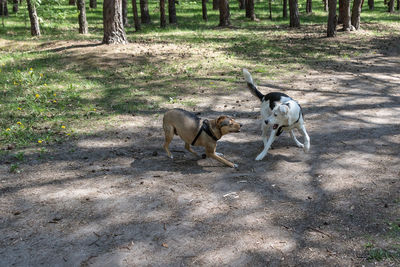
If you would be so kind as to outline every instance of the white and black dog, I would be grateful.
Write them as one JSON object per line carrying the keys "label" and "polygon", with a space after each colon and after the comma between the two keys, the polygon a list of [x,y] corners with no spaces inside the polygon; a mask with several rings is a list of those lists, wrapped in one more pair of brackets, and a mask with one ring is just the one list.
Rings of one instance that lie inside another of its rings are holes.
{"label": "white and black dog", "polygon": [[[256,158],[256,160],[261,160],[266,156],[269,149],[274,140],[278,136],[284,131],[289,131],[291,136],[295,142],[297,146],[303,148],[305,152],[308,152],[310,147],[310,139],[305,128],[302,110],[298,103],[287,95],[279,92],[274,92],[264,95],[259,91],[254,83],[251,75],[246,68],[242,70],[249,89],[253,95],[260,99],[261,103],[262,129],[262,134],[264,145],[264,149]],[[292,130],[296,127],[304,137],[304,145],[297,140]],[[267,140],[267,132],[268,128],[271,128],[270,136]]]}

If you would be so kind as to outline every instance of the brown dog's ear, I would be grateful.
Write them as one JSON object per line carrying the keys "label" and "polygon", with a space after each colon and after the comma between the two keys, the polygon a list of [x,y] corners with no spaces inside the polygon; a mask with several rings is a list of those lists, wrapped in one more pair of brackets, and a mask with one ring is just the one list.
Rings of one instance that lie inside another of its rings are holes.
{"label": "brown dog's ear", "polygon": [[221,127],[222,125],[220,124],[224,122],[223,121],[228,117],[224,116],[219,116],[221,117],[218,117],[216,124]]}

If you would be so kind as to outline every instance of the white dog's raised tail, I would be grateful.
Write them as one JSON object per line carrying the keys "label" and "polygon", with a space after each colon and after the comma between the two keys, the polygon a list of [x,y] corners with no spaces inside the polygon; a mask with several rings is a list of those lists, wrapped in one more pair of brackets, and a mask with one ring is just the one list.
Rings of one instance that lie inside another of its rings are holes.
{"label": "white dog's raised tail", "polygon": [[252,94],[258,98],[259,98],[260,101],[264,101],[263,100],[264,95],[259,91],[258,90],[256,86],[253,81],[252,77],[248,70],[244,68],[243,71],[244,77],[246,81],[248,87],[251,93]]}

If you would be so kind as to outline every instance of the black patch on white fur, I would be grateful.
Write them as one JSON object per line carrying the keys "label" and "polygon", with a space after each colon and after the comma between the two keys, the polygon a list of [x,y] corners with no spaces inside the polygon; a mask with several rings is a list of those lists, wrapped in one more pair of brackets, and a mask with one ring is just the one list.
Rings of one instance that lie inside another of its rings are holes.
{"label": "black patch on white fur", "polygon": [[247,83],[248,87],[249,88],[251,93],[255,96],[259,98],[261,102],[263,100],[264,96],[260,91],[259,92],[257,88],[254,84],[250,83]]}
{"label": "black patch on white fur", "polygon": [[289,97],[289,96],[283,93],[277,92],[267,93],[263,98],[262,101],[269,101],[269,105],[271,110],[273,110],[276,105],[275,102],[280,101],[282,97]]}

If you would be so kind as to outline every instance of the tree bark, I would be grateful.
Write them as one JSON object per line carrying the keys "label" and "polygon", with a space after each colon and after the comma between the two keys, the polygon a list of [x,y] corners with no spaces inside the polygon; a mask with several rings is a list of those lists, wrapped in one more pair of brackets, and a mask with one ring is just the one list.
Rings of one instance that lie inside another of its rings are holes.
{"label": "tree bark", "polygon": [[207,13],[207,4],[206,6],[207,0],[202,0],[202,16],[204,21],[207,21],[208,20]]}
{"label": "tree bark", "polygon": [[343,30],[346,31],[350,31],[351,29],[351,19],[350,4],[351,0],[343,0]]}
{"label": "tree bark", "polygon": [[397,10],[400,10],[400,0],[397,0]]}
{"label": "tree bark", "polygon": [[255,19],[254,4],[254,0],[246,0],[245,3],[246,13],[246,17],[251,19],[253,22]]}
{"label": "tree bark", "polygon": [[336,35],[337,18],[336,13],[337,0],[329,0],[329,9],[328,20],[327,33],[327,37],[335,37]]}
{"label": "tree bark", "polygon": [[169,22],[170,24],[174,24],[177,23],[176,11],[175,0],[168,0],[168,8]]}
{"label": "tree bark", "polygon": [[86,17],[86,15],[85,0],[77,0],[77,7],[79,11],[78,17],[79,25],[79,33],[83,34],[87,34],[88,32],[88,25]]}
{"label": "tree bark", "polygon": [[13,13],[17,13],[19,8],[18,1],[19,0],[13,0]]}
{"label": "tree bark", "polygon": [[362,1],[360,0],[354,0],[352,10],[351,19],[351,23],[357,31],[360,27],[360,21],[361,7]]}
{"label": "tree bark", "polygon": [[165,28],[166,27],[166,23],[165,8],[165,0],[160,0],[160,26],[161,28]]}
{"label": "tree bark", "polygon": [[283,18],[287,18],[287,4],[288,0],[283,0]]}
{"label": "tree bark", "polygon": [[339,4],[339,13],[338,17],[337,24],[342,24],[344,20],[344,11],[345,13],[344,6],[344,1],[346,0],[338,0]]}
{"label": "tree bark", "polygon": [[219,26],[229,26],[230,24],[230,17],[229,4],[228,0],[219,0],[219,5],[220,21]]}
{"label": "tree bark", "polygon": [[269,12],[269,19],[272,20],[272,0],[268,0]]}
{"label": "tree bark", "polygon": [[151,21],[149,13],[148,4],[148,0],[140,0],[140,4],[141,18],[141,22],[144,24],[149,24]]}
{"label": "tree bark", "polygon": [[39,25],[38,18],[36,11],[35,5],[30,1],[32,0],[26,0],[30,19],[31,29],[31,35],[34,36],[40,36],[40,29]]}
{"label": "tree bark", "polygon": [[76,5],[76,0],[69,0],[69,5]]}
{"label": "tree bark", "polygon": [[92,9],[97,8],[97,0],[90,0],[89,6],[91,7],[89,8],[94,8]]}
{"label": "tree bark", "polygon": [[300,22],[299,15],[298,4],[297,0],[289,0],[289,4],[290,18],[290,27],[300,27]]}
{"label": "tree bark", "polygon": [[104,0],[103,5],[103,21],[104,31],[103,44],[124,44],[128,43],[125,32],[122,19],[122,4],[121,0]]}
{"label": "tree bark", "polygon": [[213,10],[218,10],[219,8],[219,0],[213,0]]}
{"label": "tree bark", "polygon": [[7,3],[7,0],[0,0],[0,15],[4,17],[4,16],[8,16],[9,15]]}
{"label": "tree bark", "polygon": [[394,0],[390,0],[388,4],[388,12],[390,13],[394,13],[395,11],[395,7],[394,2],[395,4]]}
{"label": "tree bark", "polygon": [[311,12],[312,14],[312,0],[306,0],[306,13],[310,14]]}
{"label": "tree bark", "polygon": [[134,19],[134,23],[135,29],[136,31],[140,31],[141,27],[139,18],[138,13],[137,4],[136,0],[132,0],[132,6]]}
{"label": "tree bark", "polygon": [[245,0],[238,0],[239,4],[239,9],[241,10],[245,9]]}
{"label": "tree bark", "polygon": [[124,27],[127,27],[129,23],[128,20],[128,0],[122,0],[122,19]]}
{"label": "tree bark", "polygon": [[374,8],[374,0],[368,0],[368,2],[369,10],[373,10]]}

